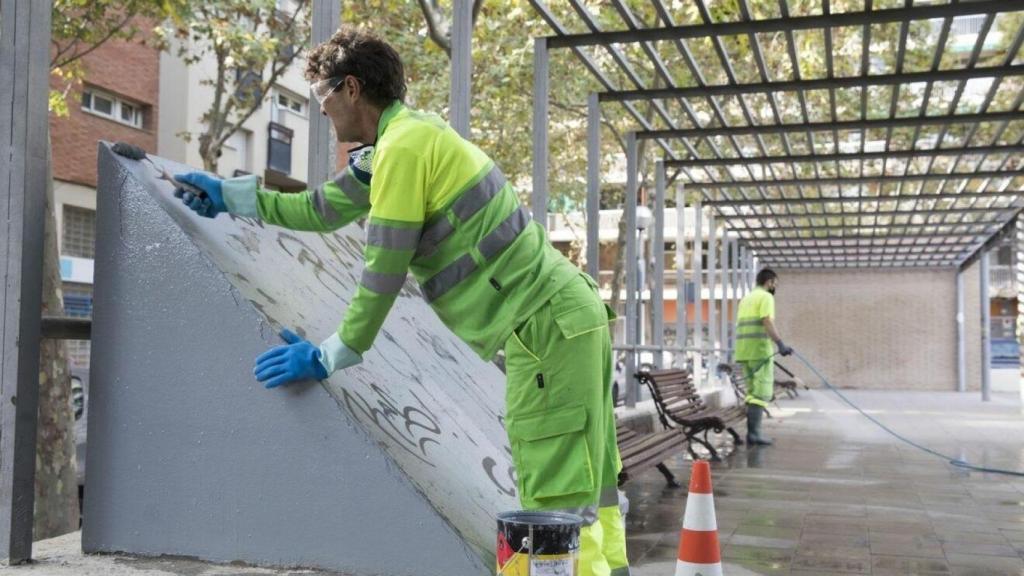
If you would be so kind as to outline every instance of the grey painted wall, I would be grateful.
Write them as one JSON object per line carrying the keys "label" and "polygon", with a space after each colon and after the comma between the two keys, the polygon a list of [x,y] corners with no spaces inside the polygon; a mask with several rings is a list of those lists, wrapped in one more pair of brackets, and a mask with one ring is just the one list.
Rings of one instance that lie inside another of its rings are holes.
{"label": "grey painted wall", "polygon": [[[323,306],[324,291],[350,293],[357,269],[336,286],[321,279],[343,276],[328,263],[312,271],[303,268],[317,254],[305,252],[255,223],[221,217],[215,221],[194,219],[151,176],[149,166],[119,158],[101,145],[87,480],[83,547],[87,552],[120,551],[148,555],[173,554],[268,565],[318,567],[370,575],[481,575],[489,572],[494,513],[515,506],[514,491],[502,486],[502,475],[511,475],[500,425],[500,372],[454,345],[422,300],[418,312],[395,313],[387,326],[393,333],[411,317],[427,313],[419,327],[432,335],[431,345],[412,345],[421,335],[380,336],[387,342],[400,341],[423,367],[411,373],[406,362],[390,354],[391,373],[380,352],[368,353],[364,366],[323,386],[313,383],[267,391],[252,378],[253,357],[278,342],[276,323],[293,324],[318,342],[322,326],[336,324],[345,303]],[[483,387],[474,398],[476,411],[443,405],[471,381]],[[462,434],[480,447],[471,452],[446,439]],[[334,243],[357,243],[358,228],[334,235]],[[422,386],[420,407],[407,405],[411,383]],[[248,263],[226,271],[229,251],[238,261],[248,249]],[[244,250],[222,251],[231,241],[248,245]],[[476,467],[459,466],[459,457],[476,458]],[[419,465],[410,465],[395,453],[408,452]],[[319,235],[298,235],[309,246]],[[476,379],[461,373],[476,370]],[[262,301],[246,297],[262,293]]]}

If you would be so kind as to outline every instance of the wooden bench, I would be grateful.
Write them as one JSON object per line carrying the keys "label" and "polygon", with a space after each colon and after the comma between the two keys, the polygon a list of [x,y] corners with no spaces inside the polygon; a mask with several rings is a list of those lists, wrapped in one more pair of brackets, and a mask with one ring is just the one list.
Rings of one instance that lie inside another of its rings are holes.
{"label": "wooden bench", "polygon": [[622,469],[619,475],[618,482],[620,486],[629,480],[630,474],[634,474],[651,467],[656,467],[665,478],[668,486],[673,488],[681,486],[672,473],[663,462],[687,445],[687,438],[676,429],[665,430],[648,434],[642,434],[631,429],[621,423],[617,423],[616,430],[617,442],[622,463]]}
{"label": "wooden bench", "polygon": [[743,440],[733,427],[734,423],[746,421],[745,406],[732,406],[721,409],[709,409],[694,386],[691,376],[688,371],[681,369],[667,369],[636,373],[636,378],[650,389],[662,425],[667,429],[680,429],[686,438],[688,451],[695,458],[699,458],[692,445],[693,441],[701,444],[715,460],[721,459],[718,452],[707,437],[710,432],[720,433],[726,431],[731,435],[736,445],[743,445]]}

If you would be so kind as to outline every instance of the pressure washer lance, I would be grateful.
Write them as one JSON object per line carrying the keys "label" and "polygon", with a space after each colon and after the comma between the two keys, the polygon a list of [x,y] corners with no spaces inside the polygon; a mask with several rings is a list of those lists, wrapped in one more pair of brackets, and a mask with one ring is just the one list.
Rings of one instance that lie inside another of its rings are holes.
{"label": "pressure washer lance", "polygon": [[113,152],[119,155],[133,160],[140,161],[145,160],[158,174],[159,178],[172,184],[175,188],[179,188],[189,192],[201,199],[206,199],[208,195],[205,191],[195,186],[177,180],[164,168],[158,167],[152,160],[148,158],[147,154],[143,148],[124,142],[116,142],[112,147]]}

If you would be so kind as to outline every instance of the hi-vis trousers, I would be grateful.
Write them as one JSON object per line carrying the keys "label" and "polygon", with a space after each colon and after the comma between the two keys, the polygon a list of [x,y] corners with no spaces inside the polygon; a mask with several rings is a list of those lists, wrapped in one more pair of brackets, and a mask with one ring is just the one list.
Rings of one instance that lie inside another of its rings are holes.
{"label": "hi-vis trousers", "polygon": [[602,302],[591,277],[581,274],[558,292],[510,336],[505,345],[507,382],[507,429],[518,478],[519,498],[524,509],[572,512],[584,518],[580,546],[580,576],[628,576],[624,523],[618,504],[617,478],[621,467],[616,438],[611,389],[612,370],[609,322],[615,316]]}

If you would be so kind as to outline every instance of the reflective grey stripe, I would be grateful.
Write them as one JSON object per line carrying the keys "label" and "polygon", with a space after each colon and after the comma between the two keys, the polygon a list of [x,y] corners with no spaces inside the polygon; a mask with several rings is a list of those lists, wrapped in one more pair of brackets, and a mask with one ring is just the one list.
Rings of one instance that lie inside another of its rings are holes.
{"label": "reflective grey stripe", "polygon": [[502,250],[511,244],[526,227],[531,219],[524,208],[519,207],[480,242],[477,247],[485,259],[490,260]]}
{"label": "reflective grey stripe", "polygon": [[763,320],[757,319],[753,320],[742,320],[738,321],[737,325],[742,327],[743,326],[763,326]]}
{"label": "reflective grey stripe", "polygon": [[463,222],[469,219],[481,209],[502,190],[507,181],[496,165],[492,166],[491,170],[477,183],[466,191],[453,203],[449,209],[440,214],[438,219],[426,227],[423,233],[415,257],[427,257],[434,253],[441,242],[449,236],[454,230],[453,224],[446,216],[449,211]]}
{"label": "reflective grey stripe", "polygon": [[[525,209],[520,207],[509,216],[482,240],[477,247],[485,260],[490,260],[513,242],[526,228],[530,222],[529,216]],[[422,286],[425,297],[430,302],[439,298],[475,271],[477,266],[471,255],[465,254],[431,278]]]}
{"label": "reflective grey stripe", "polygon": [[311,194],[311,198],[314,209],[320,216],[323,221],[327,224],[333,224],[340,221],[340,217],[331,204],[327,201],[323,189],[322,185],[314,189]]}
{"label": "reflective grey stripe", "polygon": [[421,233],[421,229],[406,228],[399,228],[383,225],[370,223],[367,229],[367,244],[395,250],[411,250],[415,249],[419,241]]}
{"label": "reflective grey stripe", "polygon": [[465,254],[454,262],[443,269],[427,281],[422,286],[424,295],[428,302],[435,300],[440,297],[453,287],[471,274],[477,269],[477,265],[470,254]]}
{"label": "reflective grey stripe", "polygon": [[379,273],[364,268],[361,279],[360,284],[370,290],[379,294],[389,295],[398,293],[404,285],[406,274]]}
{"label": "reflective grey stripe", "polygon": [[415,257],[425,257],[431,255],[437,249],[438,245],[454,231],[454,227],[447,217],[447,213],[440,213],[440,219],[428,226],[422,233]]}
{"label": "reflective grey stripe", "polygon": [[599,500],[599,506],[603,508],[605,507],[618,506],[619,504],[619,493],[617,487],[609,487],[602,489]]}
{"label": "reflective grey stripe", "polygon": [[355,178],[350,169],[346,168],[334,178],[334,181],[355,206],[364,207],[370,206],[368,190]]}
{"label": "reflective grey stripe", "polygon": [[598,512],[598,508],[595,504],[590,506],[571,508],[564,508],[552,510],[544,510],[549,511],[579,515],[583,520],[583,526],[589,526],[593,524],[597,521]]}
{"label": "reflective grey stripe", "polygon": [[734,337],[737,339],[761,339],[768,340],[769,338],[767,334],[739,334]]}
{"label": "reflective grey stripe", "polygon": [[466,221],[487,204],[505,186],[506,180],[496,164],[478,183],[464,192],[451,206],[451,211],[462,221]]}
{"label": "reflective grey stripe", "polygon": [[623,567],[615,568],[610,571],[610,576],[630,576],[630,569],[628,565]]}

